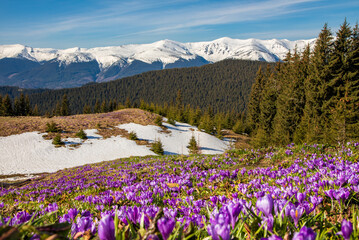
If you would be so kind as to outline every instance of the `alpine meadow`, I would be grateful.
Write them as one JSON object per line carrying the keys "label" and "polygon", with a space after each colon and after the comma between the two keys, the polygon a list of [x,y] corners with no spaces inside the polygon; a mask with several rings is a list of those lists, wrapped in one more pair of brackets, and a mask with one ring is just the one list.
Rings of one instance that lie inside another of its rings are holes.
{"label": "alpine meadow", "polygon": [[[342,2],[257,0],[253,1],[135,1],[127,3],[112,1],[52,1],[51,6],[44,2],[19,0],[18,7],[5,0],[3,14],[9,26],[0,27],[0,165],[0,240],[28,239],[33,240],[77,239],[125,240],[292,240],[359,239],[359,27],[357,21],[359,6],[356,1],[346,0]],[[342,14],[340,22],[331,29],[329,22],[337,21]],[[328,22],[318,27],[318,16]],[[237,39],[238,36],[251,36],[247,39]],[[289,39],[274,39],[287,35]],[[86,47],[74,47],[75,43]]]}

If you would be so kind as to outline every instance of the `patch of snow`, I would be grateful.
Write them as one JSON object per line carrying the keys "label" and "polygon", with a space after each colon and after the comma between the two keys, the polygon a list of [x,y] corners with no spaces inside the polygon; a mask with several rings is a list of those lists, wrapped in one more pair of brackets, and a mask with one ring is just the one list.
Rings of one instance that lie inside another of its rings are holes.
{"label": "patch of snow", "polygon": [[[36,132],[31,132],[5,137],[0,137],[0,166],[0,175],[39,173],[46,172],[54,172],[61,169],[109,160],[113,160],[119,158],[134,156],[138,156],[153,155],[153,152],[149,150],[146,146],[138,146],[135,142],[119,136],[103,139],[99,135],[95,134],[95,130],[86,130],[89,139],[83,142],[79,139],[68,139],[64,141],[71,143],[63,147],[55,147],[50,140],[44,140],[43,135]],[[82,144],[76,148],[69,146],[77,143]]]}
{"label": "patch of snow", "polygon": [[189,152],[187,146],[192,136],[194,136],[200,148],[201,154],[219,154],[223,152],[228,149],[228,143],[206,133],[200,131],[195,127],[188,124],[182,123],[177,122],[175,126],[167,123],[163,123],[169,133],[164,133],[160,126],[152,126],[154,125],[144,126],[139,124],[131,123],[119,125],[118,127],[125,130],[129,132],[134,131],[139,139],[147,140],[153,142],[158,139],[162,142],[165,154],[188,154]]}
{"label": "patch of snow", "polygon": [[[33,132],[29,132],[21,134],[4,137],[0,137],[0,175],[23,174],[30,174],[48,172],[54,172],[61,169],[99,162],[134,156],[156,155],[147,146],[141,145],[137,145],[136,142],[120,136],[104,139],[98,134],[96,129],[87,129],[85,131],[88,137],[86,141],[76,138],[71,138],[63,139],[65,146],[61,147],[56,147],[52,144],[52,140],[44,140],[43,133]],[[135,131],[138,137],[152,142],[157,139],[161,140],[164,146],[165,154],[188,154],[187,146],[192,135],[195,136],[203,154],[216,154],[223,153],[228,147],[228,143],[208,134],[201,132],[196,128],[190,125],[177,122],[175,126],[165,123],[162,124],[167,127],[169,133],[163,132],[160,127],[151,125],[146,126],[132,123],[117,126],[130,132]]]}

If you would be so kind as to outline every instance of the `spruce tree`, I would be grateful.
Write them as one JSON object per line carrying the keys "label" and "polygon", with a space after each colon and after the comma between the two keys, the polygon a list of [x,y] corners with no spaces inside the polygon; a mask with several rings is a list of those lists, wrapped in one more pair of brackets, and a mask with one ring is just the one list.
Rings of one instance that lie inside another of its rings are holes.
{"label": "spruce tree", "polygon": [[64,94],[62,98],[61,106],[60,115],[63,116],[69,116],[71,112],[70,110],[69,103],[67,98],[67,94]]}
{"label": "spruce tree", "polygon": [[104,100],[101,105],[100,111],[103,113],[104,113],[108,112],[108,108],[106,100]]}
{"label": "spruce tree", "polygon": [[301,130],[303,133],[303,142],[311,143],[315,143],[321,140],[325,134],[324,127],[325,124],[328,120],[328,116],[323,115],[323,102],[325,97],[327,85],[330,78],[330,69],[328,65],[329,63],[332,51],[332,42],[333,38],[330,30],[326,24],[325,24],[318,37],[315,44],[312,56],[311,56],[309,64],[309,74],[304,83],[306,101],[303,116],[300,125]]}
{"label": "spruce tree", "polygon": [[13,116],[14,112],[13,109],[12,102],[9,95],[7,94],[3,99],[2,103],[3,107],[2,106],[3,111],[3,115],[6,116]]}
{"label": "spruce tree", "polygon": [[253,84],[249,100],[247,115],[246,122],[247,127],[250,132],[255,133],[256,129],[257,129],[259,124],[260,106],[261,97],[263,85],[264,77],[264,75],[261,67],[260,67],[256,75],[255,83]]}
{"label": "spruce tree", "polygon": [[348,130],[347,134],[349,139],[359,140],[359,29],[357,22],[352,31],[351,46],[348,57],[349,59],[349,64],[350,80],[348,83],[348,89],[350,89],[349,96],[347,120]]}
{"label": "spruce tree", "polygon": [[350,70],[350,59],[349,59],[351,48],[351,43],[352,31],[348,24],[345,20],[338,31],[334,43],[334,47],[329,64],[332,75],[328,83],[327,99],[325,105],[327,114],[331,115],[328,121],[329,125],[327,130],[329,134],[327,141],[332,142],[346,142],[348,129],[347,117],[350,98],[350,91],[349,87],[353,77]]}
{"label": "spruce tree", "polygon": [[22,116],[21,110],[21,106],[19,98],[16,97],[14,100],[14,115],[17,116]]}
{"label": "spruce tree", "polygon": [[270,68],[267,68],[263,82],[263,90],[261,94],[262,101],[261,99],[259,106],[259,111],[260,113],[258,117],[258,123],[259,125],[256,131],[253,135],[253,142],[252,142],[254,146],[259,147],[268,146],[270,143],[270,136],[273,131],[273,125],[272,127],[274,117],[276,114],[276,102],[278,89],[278,85],[276,75],[272,72]]}
{"label": "spruce tree", "polygon": [[25,96],[24,112],[25,115],[28,116],[32,115],[32,110],[33,112],[31,105],[30,100],[28,95]]}
{"label": "spruce tree", "polygon": [[0,96],[0,116],[4,116],[3,102],[3,98],[1,94]]}
{"label": "spruce tree", "polygon": [[94,113],[100,113],[101,111],[101,109],[100,104],[98,99],[96,99],[96,102],[94,106]]}
{"label": "spruce tree", "polygon": [[192,154],[198,154],[199,150],[199,147],[195,138],[193,134],[187,146],[188,150],[189,148],[189,153]]}
{"label": "spruce tree", "polygon": [[36,104],[33,109],[31,113],[32,116],[39,116],[40,114],[38,109],[38,105]]}
{"label": "spruce tree", "polygon": [[91,114],[92,112],[90,105],[86,104],[83,109],[83,114]]}

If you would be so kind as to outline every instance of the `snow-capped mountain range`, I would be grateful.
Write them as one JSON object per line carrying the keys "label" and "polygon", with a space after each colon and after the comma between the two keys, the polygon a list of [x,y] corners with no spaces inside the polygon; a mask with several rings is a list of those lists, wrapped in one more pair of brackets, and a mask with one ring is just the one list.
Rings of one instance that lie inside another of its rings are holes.
{"label": "snow-capped mountain range", "polygon": [[163,40],[149,44],[136,44],[106,47],[88,48],[71,48],[62,50],[47,48],[34,48],[17,44],[13,45],[0,45],[0,85],[17,86],[29,88],[52,88],[75,87],[91,82],[103,82],[152,70],[157,70],[169,68],[199,66],[227,59],[234,59],[255,60],[273,62],[283,60],[288,51],[293,51],[296,47],[301,52],[307,45],[314,46],[315,39],[294,41],[273,39],[269,40],[249,39],[243,40],[224,37],[213,41],[203,42],[184,43],[168,40]]}

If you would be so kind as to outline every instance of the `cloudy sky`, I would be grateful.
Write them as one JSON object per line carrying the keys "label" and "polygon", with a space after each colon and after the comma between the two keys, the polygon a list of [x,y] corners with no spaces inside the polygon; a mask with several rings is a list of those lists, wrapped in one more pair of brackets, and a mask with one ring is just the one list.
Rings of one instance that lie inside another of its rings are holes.
{"label": "cloudy sky", "polygon": [[285,38],[291,40],[315,38],[325,23],[335,32],[343,22],[346,17],[352,27],[359,19],[359,0],[231,0],[129,0],[0,0],[0,44],[21,44],[34,47],[45,47],[56,48],[114,46],[114,45],[148,43],[164,39],[168,39],[183,42],[208,41],[223,37],[227,37],[243,39],[250,38],[269,39],[276,38],[280,39]]}

